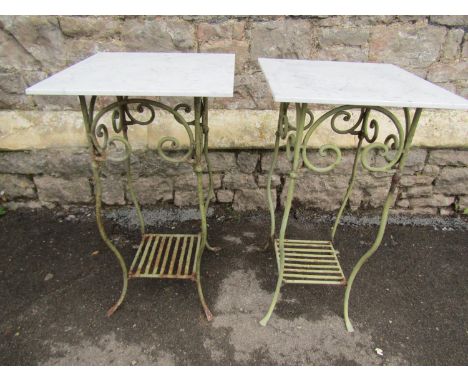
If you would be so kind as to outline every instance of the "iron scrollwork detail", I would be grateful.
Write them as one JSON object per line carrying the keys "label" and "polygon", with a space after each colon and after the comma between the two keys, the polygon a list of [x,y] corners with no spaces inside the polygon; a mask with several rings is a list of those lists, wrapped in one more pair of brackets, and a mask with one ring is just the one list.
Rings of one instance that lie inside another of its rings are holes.
{"label": "iron scrollwork detail", "polygon": [[[194,145],[194,135],[191,127],[194,123],[194,121],[187,122],[179,110],[187,113],[191,113],[191,107],[186,104],[180,104],[172,108],[160,102],[142,98],[138,98],[118,97],[118,101],[111,103],[98,112],[92,119],[90,127],[90,137],[97,155],[108,160],[115,161],[123,161],[129,158],[131,151],[131,147],[127,135],[127,127],[133,125],[150,125],[156,118],[156,109],[160,109],[172,114],[174,118],[179,124],[183,126],[189,139],[188,149],[180,156],[174,156],[169,154],[167,148],[169,143],[171,151],[179,151],[182,146],[180,142],[176,137],[168,136],[161,138],[157,144],[157,150],[159,155],[165,160],[173,163],[190,162],[192,157]],[[118,144],[123,145],[124,149],[123,155],[117,157],[113,157],[106,155],[110,146],[115,146]],[[111,127],[113,132],[117,134],[123,133],[123,137],[116,135],[109,136],[110,129],[102,119],[111,112]],[[89,108],[89,115],[93,117],[96,100],[96,97],[92,97]],[[136,106],[133,108],[129,107],[132,105]]]}
{"label": "iron scrollwork detail", "polygon": [[[308,156],[308,144],[311,137],[318,127],[328,120],[332,131],[340,135],[349,134],[354,135],[367,144],[361,148],[360,160],[363,167],[369,171],[376,172],[390,171],[397,164],[403,152],[405,141],[405,130],[397,117],[391,112],[383,107],[373,106],[358,106],[346,105],[337,107],[325,113],[315,120],[311,111],[307,109],[306,114],[309,119],[304,125],[304,134],[300,141],[301,154],[304,165],[309,169],[318,173],[326,173],[332,170],[341,163],[342,157],[341,149],[334,143],[328,143],[318,147],[318,153],[321,157],[333,156],[333,162],[323,167],[314,165]],[[284,102],[280,115],[278,133],[281,139],[286,140],[285,147],[288,160],[292,159],[291,152],[296,143],[296,128],[289,121],[287,114],[288,104]],[[388,134],[382,142],[377,141],[381,129],[378,121],[371,113],[377,113],[387,117],[397,132]],[[382,165],[372,164],[373,153],[384,158],[386,163]],[[346,126],[352,119],[352,110],[359,110],[359,117],[350,126]],[[405,126],[408,126],[409,113],[405,108]]]}

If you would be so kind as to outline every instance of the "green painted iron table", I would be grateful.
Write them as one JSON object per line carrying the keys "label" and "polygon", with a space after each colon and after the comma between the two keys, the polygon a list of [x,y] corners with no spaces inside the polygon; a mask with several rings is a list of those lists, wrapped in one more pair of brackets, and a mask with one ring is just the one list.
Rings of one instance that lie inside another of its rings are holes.
{"label": "green painted iron table", "polygon": [[[276,254],[278,273],[277,283],[269,309],[260,324],[266,326],[277,303],[281,287],[285,284],[346,285],[344,300],[344,318],[348,331],[354,331],[349,316],[349,297],[354,280],[363,265],[379,248],[386,228],[389,211],[395,201],[403,171],[423,108],[468,109],[468,101],[393,65],[382,64],[270,59],[260,58],[259,62],[276,102],[280,102],[280,108],[273,157],[267,183],[267,196],[271,217],[270,241]],[[326,240],[292,240],[285,237],[297,179],[300,173],[301,161],[308,170],[319,174],[328,173],[341,163],[342,155],[341,150],[335,142],[323,144],[318,149],[319,156],[330,158],[328,165],[316,165],[309,157],[310,139],[320,126],[327,123],[335,134],[350,134],[356,138],[357,146],[349,182],[330,235]],[[367,172],[392,172],[391,182],[382,210],[379,228],[373,244],[355,265],[348,279],[344,275],[334,245],[336,231],[354,186],[359,163]],[[286,184],[287,189],[283,215],[278,238],[275,233],[275,209],[271,194],[272,177],[278,160],[281,141],[291,166]],[[307,104],[339,105],[315,119]],[[377,116],[386,118],[393,131],[382,134]],[[295,123],[287,116],[290,103],[295,103]],[[403,122],[388,107],[403,108]]]}
{"label": "green painted iron table", "polygon": [[[205,248],[215,250],[207,242],[206,212],[214,190],[208,152],[208,97],[232,97],[234,77],[234,54],[138,53],[99,53],[70,67],[27,89],[27,95],[70,95],[79,96],[93,173],[97,224],[102,239],[115,256],[121,268],[123,285],[118,301],[107,311],[108,316],[112,315],[124,300],[129,278],[183,279],[195,281],[201,304],[208,320],[213,318],[205,300],[201,284],[201,259]],[[196,234],[158,234],[146,233],[143,217],[132,183],[132,176],[130,163],[131,147],[128,135],[128,127],[132,125],[148,125],[155,121],[156,110],[169,113],[187,134],[189,143],[183,155],[173,156],[171,150],[183,149],[178,139],[170,136],[161,138],[157,146],[158,154],[165,160],[175,163],[191,163],[197,179],[197,191],[201,220],[200,232]],[[141,232],[141,241],[129,269],[123,257],[104,229],[102,214],[102,191],[101,178],[103,164],[107,161],[124,162],[128,189],[139,219]],[[182,104],[171,107],[159,101],[143,98],[153,96],[178,97],[193,97],[193,106]],[[97,112],[97,96],[112,96],[116,99]],[[202,177],[204,160],[206,164],[209,180],[208,191],[204,191]],[[120,145],[121,149],[118,155],[112,154],[112,149]],[[193,120],[186,119],[193,110]]]}

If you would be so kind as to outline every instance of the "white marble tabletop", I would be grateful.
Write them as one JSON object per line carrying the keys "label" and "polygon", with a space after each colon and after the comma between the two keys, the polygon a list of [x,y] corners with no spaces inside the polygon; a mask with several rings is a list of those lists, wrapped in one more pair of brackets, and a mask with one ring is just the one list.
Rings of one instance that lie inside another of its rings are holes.
{"label": "white marble tabletop", "polygon": [[450,92],[396,66],[389,64],[299,60],[258,58],[260,65],[265,75],[276,102],[295,102],[321,104],[371,106],[436,108],[445,109],[468,109],[468,104],[467,100]]}
{"label": "white marble tabletop", "polygon": [[96,54],[26,89],[26,94],[33,95],[76,95],[139,96],[178,96],[201,97],[233,97],[235,54],[167,53],[153,53],[109,52]]}

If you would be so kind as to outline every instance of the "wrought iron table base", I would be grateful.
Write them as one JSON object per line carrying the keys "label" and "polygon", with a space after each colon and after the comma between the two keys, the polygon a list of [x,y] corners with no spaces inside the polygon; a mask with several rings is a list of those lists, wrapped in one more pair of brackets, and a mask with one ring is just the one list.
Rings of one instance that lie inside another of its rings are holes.
{"label": "wrought iron table base", "polygon": [[[184,279],[195,280],[200,301],[206,316],[209,321],[213,318],[205,300],[201,283],[201,260],[204,249],[219,250],[210,246],[207,241],[207,227],[206,214],[210,200],[214,194],[212,174],[208,154],[208,100],[204,97],[194,97],[194,120],[187,122],[178,110],[190,113],[191,107],[186,104],[180,104],[172,108],[160,102],[142,98],[117,97],[117,101],[110,104],[97,113],[95,112],[96,96],[92,96],[88,105],[84,96],[79,96],[91,160],[94,185],[97,225],[102,239],[115,256],[122,270],[122,290],[116,303],[108,310],[107,315],[112,315],[123,302],[127,291],[129,279],[138,277]],[[184,127],[189,139],[189,144],[185,153],[179,156],[168,155],[164,146],[169,144],[171,150],[181,149],[180,142],[174,137],[164,137],[158,142],[157,149],[159,154],[164,160],[175,163],[187,162],[192,164],[197,178],[197,191],[201,220],[201,233],[194,235],[182,235],[146,234],[143,216],[134,190],[130,163],[131,147],[128,138],[128,125],[148,125],[155,120],[155,109],[163,110],[173,115],[176,121]],[[142,239],[129,271],[122,255],[106,233],[102,218],[102,186],[101,181],[102,165],[106,160],[124,162],[129,193],[138,215]],[[209,181],[208,192],[205,197],[202,180],[203,159],[207,166]],[[112,156],[109,149],[119,144],[123,146],[123,155]],[[101,118],[105,116],[110,116],[114,135],[109,136],[109,129]],[[135,112],[143,114],[146,110],[150,116],[143,120],[136,119]],[[134,105],[136,109],[131,109],[129,105]]]}
{"label": "wrought iron table base", "polygon": [[[354,330],[349,318],[348,306],[351,289],[356,276],[365,262],[375,253],[381,243],[387,223],[389,211],[396,199],[400,180],[422,110],[418,107],[411,116],[409,108],[404,108],[404,126],[394,114],[383,107],[371,106],[339,106],[325,113],[316,120],[306,103],[296,103],[296,125],[290,124],[287,114],[289,103],[281,103],[272,162],[268,175],[267,188],[267,197],[271,219],[270,242],[274,245],[277,256],[278,277],[271,304],[265,316],[259,323],[264,326],[268,323],[278,300],[280,289],[284,283],[317,284],[339,284],[346,285],[344,300],[344,318],[347,329],[350,333]],[[332,130],[338,134],[349,134],[357,136],[358,142],[352,170],[348,186],[331,232],[330,241],[313,241],[287,240],[285,236],[301,158],[306,168],[317,173],[326,173],[334,169],[341,161],[341,151],[336,144],[324,144],[318,150],[319,155],[323,157],[330,153],[334,155],[334,162],[325,167],[315,166],[309,159],[307,152],[309,139],[316,129],[329,118]],[[378,232],[371,248],[359,259],[346,282],[332,244],[341,218],[350,196],[356,179],[357,168],[359,161],[364,169],[373,172],[383,172],[394,171],[388,193],[383,206]],[[281,140],[285,140],[286,155],[291,164],[287,186],[287,194],[278,239],[275,239],[275,212],[271,192],[272,176],[277,164]],[[377,142],[380,128],[376,119],[370,118],[373,111],[388,118],[396,129],[396,133],[387,135],[383,142]],[[340,116],[345,123],[351,121],[351,110],[360,110],[358,121],[342,129],[335,124]],[[370,156],[372,152],[383,157],[387,163],[381,166],[371,164]]]}

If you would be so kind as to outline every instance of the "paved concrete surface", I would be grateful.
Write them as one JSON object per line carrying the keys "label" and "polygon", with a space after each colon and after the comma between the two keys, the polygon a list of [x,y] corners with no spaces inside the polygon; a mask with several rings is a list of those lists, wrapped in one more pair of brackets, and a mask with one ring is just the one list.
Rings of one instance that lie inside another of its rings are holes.
{"label": "paved concrete surface", "polygon": [[[117,263],[100,239],[96,229],[92,209],[77,208],[69,210],[10,211],[0,219],[0,364],[5,365],[275,365],[449,365],[468,364],[468,282],[468,225],[465,218],[393,218],[378,253],[366,264],[355,282],[351,297],[350,313],[356,332],[347,334],[342,318],[343,287],[286,285],[269,325],[263,329],[258,323],[268,306],[276,280],[276,267],[273,252],[260,249],[268,230],[268,217],[266,212],[250,215],[236,215],[222,210],[210,211],[209,228],[211,244],[224,248],[218,255],[206,251],[202,265],[206,298],[216,318],[210,323],[206,322],[200,308],[194,284],[186,281],[131,280],[125,304],[109,319],[104,314],[118,296],[121,280]],[[356,261],[371,244],[377,228],[375,217],[362,216],[346,218],[337,235],[337,246],[344,271],[348,276]],[[156,210],[145,212],[151,232],[197,232],[196,210]],[[130,262],[139,238],[134,216],[126,209],[107,211],[107,228]],[[296,210],[287,235],[292,238],[327,239],[332,217]]]}

